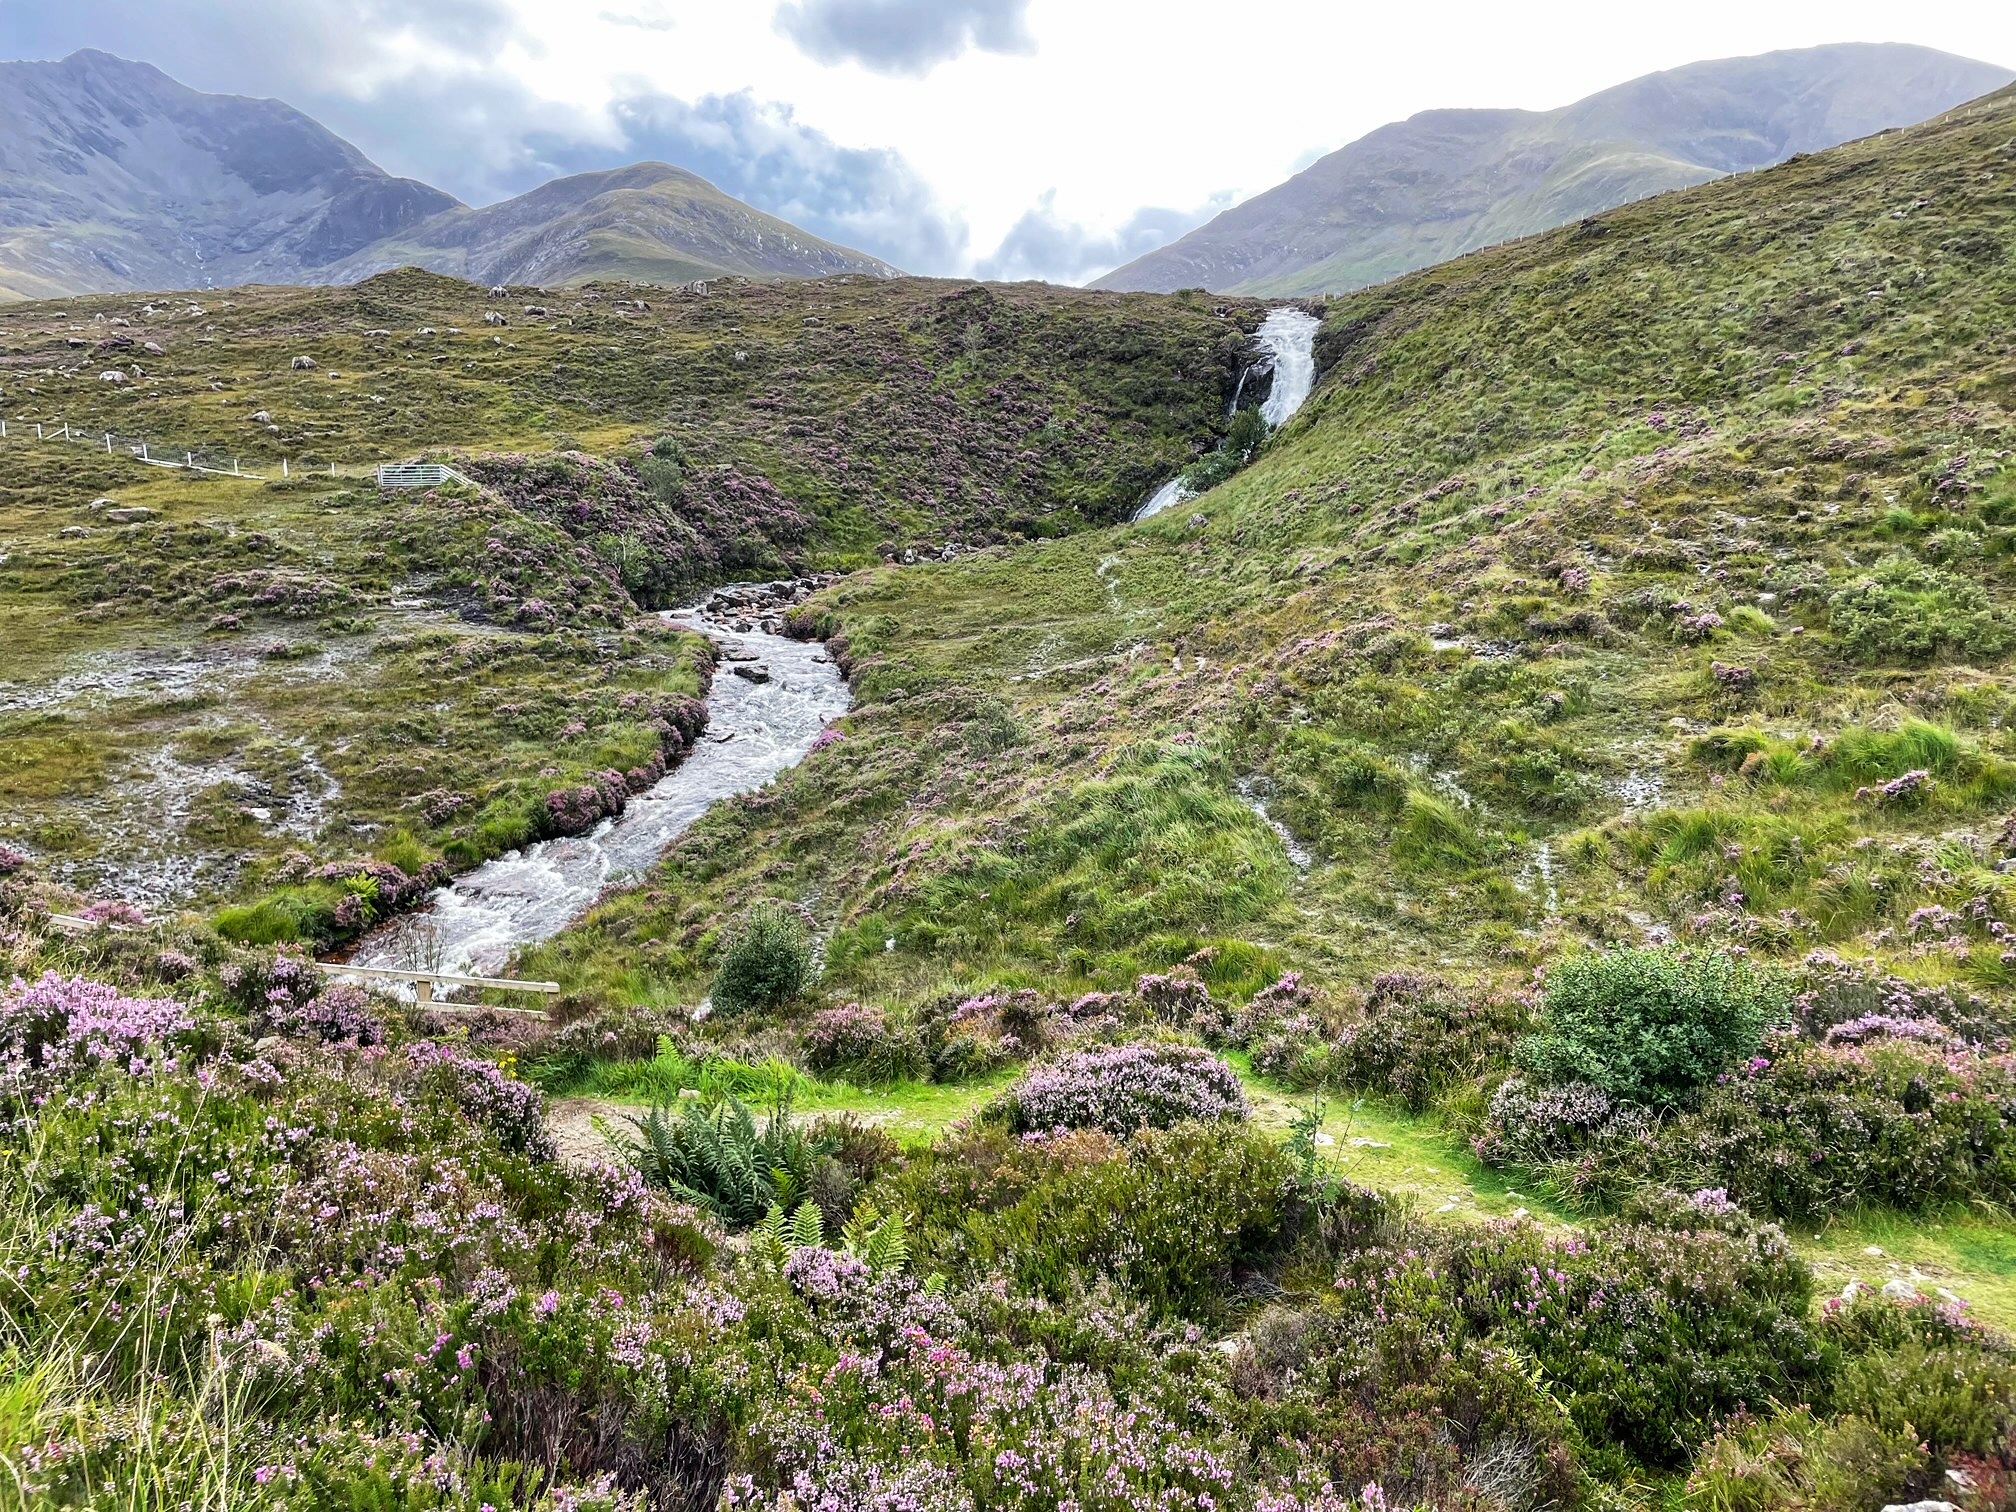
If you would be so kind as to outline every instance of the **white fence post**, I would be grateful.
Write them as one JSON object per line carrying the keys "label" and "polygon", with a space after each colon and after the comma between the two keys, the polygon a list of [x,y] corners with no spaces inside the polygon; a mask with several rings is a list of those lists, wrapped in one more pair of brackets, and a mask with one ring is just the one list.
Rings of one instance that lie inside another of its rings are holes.
{"label": "white fence post", "polygon": [[283,467],[283,480],[291,476],[288,459],[283,458],[282,469]]}
{"label": "white fence post", "polygon": [[112,437],[110,433],[106,433],[104,438],[106,451],[109,456],[114,452]]}
{"label": "white fence post", "polygon": [[4,439],[7,435],[6,424],[4,419],[0,419],[0,439]]}
{"label": "white fence post", "polygon": [[44,439],[43,426],[39,421],[36,425],[36,431],[37,439]]}
{"label": "white fence post", "polygon": [[143,461],[149,460],[148,449],[147,443],[143,440],[140,444],[140,456]]}

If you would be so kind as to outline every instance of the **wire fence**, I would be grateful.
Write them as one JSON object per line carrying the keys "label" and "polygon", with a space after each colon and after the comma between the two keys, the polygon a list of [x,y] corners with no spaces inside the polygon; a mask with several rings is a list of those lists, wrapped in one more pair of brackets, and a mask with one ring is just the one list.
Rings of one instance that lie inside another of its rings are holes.
{"label": "wire fence", "polygon": [[107,455],[127,457],[150,466],[258,481],[283,480],[302,476],[377,478],[381,463],[352,463],[290,458],[249,460],[227,449],[213,446],[183,447],[131,433],[80,428],[61,420],[37,421],[0,418],[0,441],[33,441],[90,447]]}

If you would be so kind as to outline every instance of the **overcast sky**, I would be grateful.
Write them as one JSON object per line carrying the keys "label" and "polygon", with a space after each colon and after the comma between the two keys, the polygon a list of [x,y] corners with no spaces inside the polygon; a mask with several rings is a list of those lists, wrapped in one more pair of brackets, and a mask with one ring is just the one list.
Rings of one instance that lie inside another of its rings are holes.
{"label": "overcast sky", "polygon": [[393,172],[423,179],[479,205],[524,190],[557,174],[657,157],[688,167],[761,208],[917,272],[1083,281],[1161,243],[1382,123],[1431,107],[1553,107],[1646,72],[1697,60],[1837,41],[1907,41],[2016,66],[2016,6],[1972,0],[1901,7],[1855,0],[1700,0],[1684,6],[1470,3],[1365,6],[1332,0],[540,0],[0,0],[0,57],[51,58],[88,46],[152,62],[199,89],[280,97],[316,116]]}

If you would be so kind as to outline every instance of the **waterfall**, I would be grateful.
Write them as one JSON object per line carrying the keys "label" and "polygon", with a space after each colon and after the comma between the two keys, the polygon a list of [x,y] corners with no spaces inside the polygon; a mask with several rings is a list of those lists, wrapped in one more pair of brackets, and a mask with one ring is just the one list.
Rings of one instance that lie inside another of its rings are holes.
{"label": "waterfall", "polygon": [[1317,318],[1299,309],[1284,306],[1270,311],[1258,334],[1259,344],[1273,355],[1275,363],[1273,387],[1261,410],[1271,429],[1281,427],[1303,406],[1313,389],[1316,375],[1314,341],[1321,324]]}
{"label": "waterfall", "polygon": [[[1260,410],[1272,430],[1286,423],[1305,403],[1314,387],[1316,372],[1314,341],[1321,324],[1316,317],[1296,308],[1283,306],[1270,310],[1256,335],[1257,345],[1273,359],[1273,388]],[[1190,498],[1180,474],[1160,487],[1133,517],[1137,521],[1148,519]],[[1255,365],[1249,365],[1242,373],[1238,384],[1241,392]],[[1234,408],[1239,395],[1235,390]]]}

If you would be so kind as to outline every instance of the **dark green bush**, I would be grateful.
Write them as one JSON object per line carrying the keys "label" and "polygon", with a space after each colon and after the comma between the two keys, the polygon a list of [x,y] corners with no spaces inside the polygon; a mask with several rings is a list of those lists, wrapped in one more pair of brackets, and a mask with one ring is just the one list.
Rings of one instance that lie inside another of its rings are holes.
{"label": "dark green bush", "polygon": [[1375,978],[1366,1003],[1364,1021],[1347,1029],[1338,1040],[1332,1067],[1341,1083],[1396,1096],[1415,1112],[1423,1109],[1448,1087],[1474,1078],[1507,1061],[1521,1032],[1532,1025],[1533,1007],[1527,998],[1482,991],[1407,973],[1387,973]]}
{"label": "dark green bush", "polygon": [[[1112,1275],[1156,1311],[1205,1316],[1224,1301],[1231,1273],[1282,1244],[1290,1169],[1285,1155],[1274,1141],[1233,1126],[1191,1124],[1171,1130],[1143,1130],[1118,1155],[1081,1166],[1069,1160],[1039,1180],[1025,1196],[1004,1211],[972,1218],[963,1225],[975,1264],[1006,1263],[1021,1284],[1060,1300],[1101,1273]],[[1068,1144],[1099,1139],[1099,1135],[1063,1135]]]}
{"label": "dark green bush", "polygon": [[711,995],[714,1008],[723,1014],[778,1007],[799,996],[811,979],[813,972],[812,941],[802,912],[780,905],[764,905],[751,912],[725,949]]}
{"label": "dark green bush", "polygon": [[1671,948],[1624,948],[1566,959],[1549,973],[1544,986],[1542,1028],[1519,1045],[1519,1061],[1545,1081],[1589,1083],[1620,1100],[1652,1107],[1675,1106],[1729,1067],[1756,1053],[1766,1028],[1786,1018],[1790,1004],[1790,986],[1775,973],[1723,952]]}

